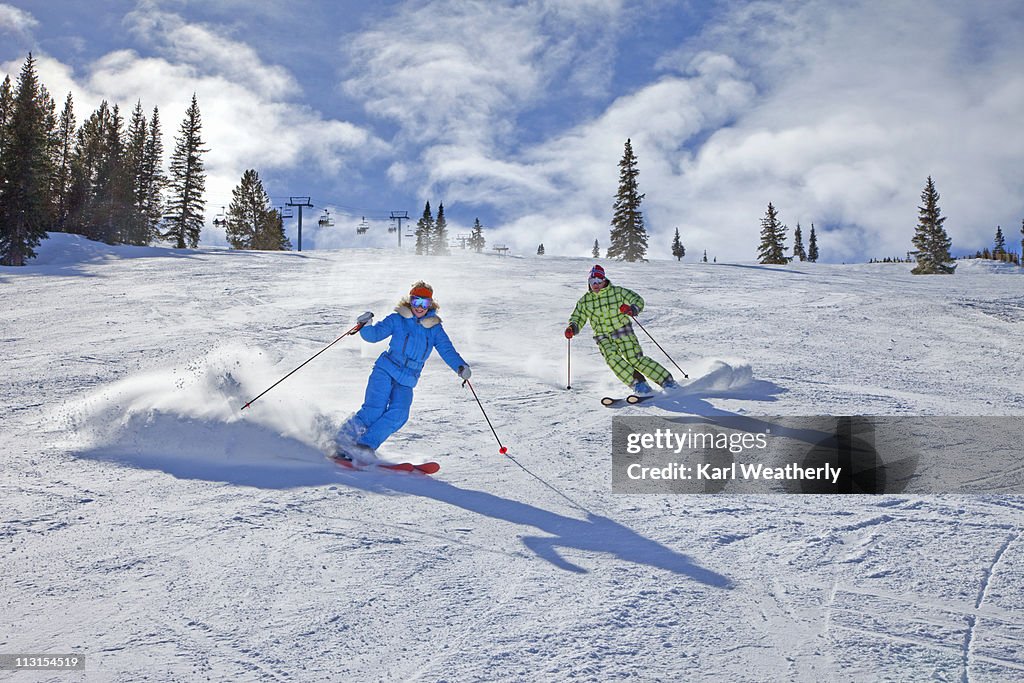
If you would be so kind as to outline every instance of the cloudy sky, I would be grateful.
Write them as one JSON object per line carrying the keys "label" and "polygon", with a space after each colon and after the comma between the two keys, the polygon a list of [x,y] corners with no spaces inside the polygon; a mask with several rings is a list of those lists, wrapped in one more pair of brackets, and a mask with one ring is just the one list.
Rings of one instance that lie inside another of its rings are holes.
{"label": "cloudy sky", "polygon": [[[104,98],[129,111],[139,99],[147,111],[159,106],[168,151],[194,91],[203,114],[210,220],[227,203],[244,170],[255,167],[276,204],[306,194],[317,207],[304,213],[303,248],[392,244],[386,228],[391,210],[420,216],[425,201],[444,202],[452,233],[466,232],[477,216],[488,228],[489,245],[504,244],[527,254],[543,242],[549,254],[588,256],[595,239],[605,249],[623,145],[630,138],[637,156],[652,258],[666,258],[677,226],[692,261],[706,251],[720,260],[753,260],[766,204],[773,202],[787,226],[816,227],[824,261],[837,262],[906,254],[925,180],[934,177],[957,254],[989,246],[997,225],[1017,244],[1024,212],[1024,4],[1016,0],[769,0],[752,2],[681,0],[424,0],[403,2],[236,0],[0,0],[0,70],[15,78],[29,50],[38,58],[42,80],[59,102],[71,91],[80,123]],[[327,208],[336,224],[321,231],[316,220]],[[224,243],[212,225],[204,234],[204,244]],[[364,215],[373,227],[359,238],[354,229]]]}

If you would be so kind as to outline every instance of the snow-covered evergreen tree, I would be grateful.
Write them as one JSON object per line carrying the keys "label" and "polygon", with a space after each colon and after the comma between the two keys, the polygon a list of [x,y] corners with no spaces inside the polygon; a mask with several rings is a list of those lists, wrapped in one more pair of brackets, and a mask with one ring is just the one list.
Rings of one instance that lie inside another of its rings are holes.
{"label": "snow-covered evergreen tree", "polygon": [[149,243],[151,236],[148,232],[145,211],[145,190],[143,185],[145,174],[145,150],[148,137],[148,123],[142,108],[141,101],[137,101],[128,125],[127,136],[125,147],[124,164],[130,179],[133,210],[127,224],[122,225],[123,239],[127,244],[144,245]]}
{"label": "snow-covered evergreen tree", "polygon": [[801,262],[807,260],[807,254],[804,248],[800,223],[798,222],[794,231],[793,259],[797,259]]}
{"label": "snow-covered evergreen tree", "polygon": [[708,261],[707,253],[706,248],[703,253],[703,255],[702,262],[707,263]]}
{"label": "snow-covered evergreen tree", "polygon": [[226,222],[225,233],[230,246],[235,249],[288,250],[291,246],[283,230],[283,223],[280,213],[272,207],[270,199],[257,173],[253,168],[244,172],[239,184],[232,192],[233,197],[225,217]]}
{"label": "snow-covered evergreen tree", "polygon": [[537,256],[541,256],[545,255],[545,249],[543,243],[541,243],[538,247],[537,252]]}
{"label": "snow-covered evergreen tree", "polygon": [[53,231],[66,232],[70,205],[69,205],[72,182],[72,162],[76,137],[77,123],[74,113],[73,96],[68,92],[55,132],[54,151],[52,162],[53,174],[51,189],[51,203],[53,207]]}
{"label": "snow-covered evergreen tree", "polygon": [[759,247],[759,264],[786,264],[788,260],[785,255],[785,226],[779,221],[777,212],[773,204],[769,203],[765,216],[761,221],[761,241]]}
{"label": "snow-covered evergreen tree", "polygon": [[919,207],[919,221],[912,241],[917,250],[916,255],[917,265],[911,272],[915,274],[952,274],[956,268],[950,253],[951,241],[942,225],[946,219],[942,217],[938,202],[940,196],[930,175],[921,196],[923,204]]}
{"label": "snow-covered evergreen tree", "polygon": [[25,265],[26,261],[35,256],[35,248],[45,236],[50,223],[50,186],[52,170],[50,162],[50,123],[53,119],[53,102],[38,80],[35,59],[29,54],[19,75],[18,84],[7,105],[11,111],[1,114],[5,122],[0,159],[0,264],[15,266]]}
{"label": "snow-covered evergreen tree", "polygon": [[639,208],[645,195],[639,192],[637,179],[639,172],[631,144],[631,139],[626,139],[623,156],[619,163],[620,170],[618,191],[613,206],[613,216],[611,224],[610,241],[607,257],[632,262],[644,260],[647,249],[648,236],[645,228],[643,214]]}
{"label": "snow-covered evergreen tree", "polygon": [[677,226],[671,247],[672,254],[680,261],[685,255],[686,251],[684,245],[682,244],[678,227]]}
{"label": "snow-covered evergreen tree", "polygon": [[170,161],[170,196],[167,207],[163,237],[174,241],[176,248],[197,247],[204,220],[205,201],[204,196],[206,178],[201,154],[207,151],[201,138],[202,123],[196,96],[194,95],[175,139],[175,148]]}
{"label": "snow-covered evergreen tree", "polygon": [[600,257],[600,251],[599,242],[596,238],[592,250],[592,257],[596,259]]}
{"label": "snow-covered evergreen tree", "polygon": [[1006,254],[1006,249],[1005,238],[1001,230],[1001,226],[997,226],[997,228],[994,239],[993,256],[997,259]]}
{"label": "snow-covered evergreen tree", "polygon": [[154,106],[148,125],[148,132],[143,156],[142,171],[138,189],[148,240],[151,241],[159,237],[159,231],[164,209],[164,190],[167,185],[167,178],[163,169],[163,147],[159,113],[158,108]]}
{"label": "snow-covered evergreen tree", "polygon": [[469,240],[469,247],[479,254],[485,246],[486,240],[482,232],[482,226],[478,217],[476,217]]}
{"label": "snow-covered evergreen tree", "polygon": [[812,263],[817,261],[819,257],[819,252],[814,224],[812,222],[809,237],[807,255],[807,261],[812,262]]}
{"label": "snow-covered evergreen tree", "polygon": [[434,230],[434,221],[429,201],[426,201],[424,210],[421,218],[417,221],[415,233],[416,240],[415,247],[415,254],[420,255],[429,254]]}
{"label": "snow-covered evergreen tree", "polygon": [[439,255],[449,255],[450,251],[448,241],[448,236],[447,223],[445,215],[443,202],[440,202],[438,210],[437,217],[434,224],[431,249],[432,253]]}

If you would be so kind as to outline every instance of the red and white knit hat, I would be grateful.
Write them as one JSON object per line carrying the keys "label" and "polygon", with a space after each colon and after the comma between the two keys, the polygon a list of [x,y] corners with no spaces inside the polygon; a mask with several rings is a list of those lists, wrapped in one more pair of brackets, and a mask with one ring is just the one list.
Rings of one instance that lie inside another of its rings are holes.
{"label": "red and white knit hat", "polygon": [[589,274],[588,279],[593,278],[599,278],[605,280],[607,280],[604,269],[601,265],[594,265]]}

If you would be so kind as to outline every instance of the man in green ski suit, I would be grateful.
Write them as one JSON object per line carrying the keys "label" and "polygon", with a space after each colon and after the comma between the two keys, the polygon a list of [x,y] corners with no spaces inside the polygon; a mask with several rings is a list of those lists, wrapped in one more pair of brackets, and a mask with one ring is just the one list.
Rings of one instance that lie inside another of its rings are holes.
{"label": "man in green ski suit", "polygon": [[632,327],[631,318],[643,310],[644,301],[638,294],[626,288],[612,285],[606,277],[602,266],[596,265],[591,269],[588,280],[589,290],[578,300],[565,331],[566,338],[571,340],[589,321],[593,328],[595,341],[607,363],[618,378],[630,388],[634,394],[644,395],[653,393],[646,377],[668,389],[679,387],[667,369],[644,354]]}

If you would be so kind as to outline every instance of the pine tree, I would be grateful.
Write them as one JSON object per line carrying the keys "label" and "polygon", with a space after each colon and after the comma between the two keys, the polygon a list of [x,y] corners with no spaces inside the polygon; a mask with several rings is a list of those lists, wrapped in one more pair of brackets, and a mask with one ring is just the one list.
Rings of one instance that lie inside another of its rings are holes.
{"label": "pine tree", "polygon": [[675,235],[671,247],[671,252],[677,259],[679,262],[685,255],[686,251],[684,246],[681,242],[678,226],[675,230]]}
{"label": "pine tree", "polygon": [[147,243],[159,238],[159,230],[163,217],[164,206],[163,193],[168,181],[163,170],[163,146],[158,107],[154,107],[147,128],[147,136],[144,149],[142,166],[138,189],[146,228]]}
{"label": "pine tree", "polygon": [[777,212],[773,204],[769,203],[765,216],[761,221],[761,242],[759,246],[759,264],[786,264],[788,260],[785,255],[785,226],[779,221]]}
{"label": "pine tree", "polygon": [[477,253],[481,253],[486,243],[485,239],[482,232],[482,226],[478,217],[475,220],[469,241],[469,246]]}
{"label": "pine tree", "polygon": [[443,202],[440,202],[438,210],[437,217],[435,222],[432,243],[432,252],[437,255],[450,255],[448,240],[447,222],[445,217]]}
{"label": "pine tree", "polygon": [[284,233],[282,217],[278,211],[272,207],[270,199],[256,171],[250,168],[244,172],[238,185],[232,191],[232,200],[226,214],[226,237],[230,246],[237,249],[278,250],[289,250],[291,246]]}
{"label": "pine tree", "polygon": [[807,260],[807,254],[804,249],[802,238],[802,230],[798,221],[794,233],[793,258],[802,262]]}
{"label": "pine tree", "polygon": [[538,247],[537,252],[537,256],[541,256],[545,255],[545,249],[543,243],[541,243]]}
{"label": "pine tree", "polygon": [[707,253],[706,248],[703,253],[703,255],[702,262],[707,263],[708,261]]}
{"label": "pine tree", "polygon": [[994,239],[994,245],[993,254],[997,259],[1006,254],[1005,238],[1001,230],[1001,226],[997,226],[997,228]]}
{"label": "pine tree", "polygon": [[6,76],[3,82],[0,86],[0,168],[2,168],[4,151],[8,143],[10,121],[13,111],[14,97],[11,83],[10,76]]}
{"label": "pine tree", "polygon": [[596,259],[600,257],[600,250],[599,243],[597,239],[595,239],[592,251],[592,257]]}
{"label": "pine tree", "polygon": [[163,237],[174,241],[176,248],[197,247],[203,225],[205,183],[206,179],[201,155],[208,150],[203,148],[204,143],[201,138],[201,117],[196,97],[193,93],[192,101],[175,139],[175,148],[170,161],[170,187],[171,195],[167,207],[168,213],[165,219],[166,228]]}
{"label": "pine tree", "polygon": [[942,217],[938,202],[940,196],[930,175],[921,196],[923,205],[919,207],[919,222],[916,228],[913,243],[917,250],[916,256],[917,265],[911,272],[915,274],[953,274],[956,265],[951,265],[952,259],[950,253],[951,241],[942,225],[946,219]]}
{"label": "pine tree", "polygon": [[40,84],[37,76],[34,58],[29,54],[20,73],[17,86],[9,105],[11,112],[2,114],[6,121],[2,150],[0,176],[0,264],[20,266],[35,255],[35,247],[45,238],[50,216],[50,183],[51,179],[50,148],[51,131],[48,125],[48,116],[52,117],[52,102]]}
{"label": "pine tree", "polygon": [[434,228],[434,221],[429,201],[427,201],[421,218],[417,221],[415,233],[416,241],[416,255],[422,255],[429,254]]}
{"label": "pine tree", "polygon": [[125,243],[137,245],[149,244],[150,238],[147,227],[146,212],[146,190],[145,186],[146,164],[145,149],[148,138],[147,121],[143,112],[141,101],[137,101],[129,123],[124,151],[124,165],[128,174],[132,203],[132,211],[128,222],[123,227],[123,235]]}
{"label": "pine tree", "polygon": [[53,208],[53,230],[60,232],[66,231],[70,208],[69,204],[72,184],[72,165],[77,125],[74,113],[72,93],[68,93],[55,133],[54,155],[52,160],[53,176],[51,188],[51,201]]}
{"label": "pine tree", "polygon": [[1022,219],[1021,231],[1020,231],[1022,235],[1021,246],[1021,257],[1024,258],[1024,219]]}
{"label": "pine tree", "polygon": [[809,237],[807,257],[807,261],[812,262],[812,263],[817,261],[819,257],[819,253],[816,234],[814,225],[812,222]]}
{"label": "pine tree", "polygon": [[111,165],[108,160],[111,152],[107,149],[110,137],[108,130],[114,123],[109,104],[104,100],[100,105],[83,123],[77,134],[71,161],[71,181],[67,205],[67,221],[68,231],[86,236],[91,239],[102,239],[104,210],[108,205],[109,178],[106,174]]}
{"label": "pine tree", "polygon": [[645,195],[639,193],[637,178],[639,174],[637,163],[631,144],[631,139],[626,140],[623,156],[619,163],[620,173],[618,190],[614,204],[610,235],[611,243],[608,250],[607,257],[633,262],[643,260],[646,253],[648,238],[640,206]]}
{"label": "pine tree", "polygon": [[99,240],[112,244],[126,241],[126,228],[130,228],[133,201],[131,189],[130,170],[127,165],[123,138],[124,123],[117,105],[110,109],[105,100],[83,127],[86,133],[86,149],[88,156],[88,177],[77,180],[86,184],[84,212],[81,222],[81,232],[90,239]]}

